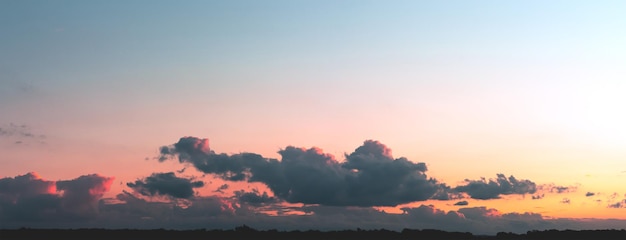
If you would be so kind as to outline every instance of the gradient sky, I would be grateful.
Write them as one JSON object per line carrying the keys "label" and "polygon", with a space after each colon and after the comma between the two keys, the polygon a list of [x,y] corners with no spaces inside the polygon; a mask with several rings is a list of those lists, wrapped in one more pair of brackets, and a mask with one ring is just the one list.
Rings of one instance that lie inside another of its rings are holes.
{"label": "gradient sky", "polygon": [[[0,227],[43,226],[215,228],[245,224],[260,228],[331,228],[335,227],[436,228],[487,233],[545,228],[613,228],[626,226],[626,65],[626,1],[153,1],[52,1],[1,0],[0,9]],[[254,162],[243,152],[262,155]],[[295,194],[304,187],[308,194]]]}

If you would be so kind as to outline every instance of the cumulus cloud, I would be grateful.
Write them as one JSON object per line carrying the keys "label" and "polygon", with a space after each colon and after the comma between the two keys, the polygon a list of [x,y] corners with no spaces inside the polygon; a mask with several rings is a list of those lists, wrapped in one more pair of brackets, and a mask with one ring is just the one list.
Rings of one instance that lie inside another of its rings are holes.
{"label": "cumulus cloud", "polygon": [[9,198],[13,201],[17,201],[20,197],[29,197],[34,195],[45,194],[55,194],[56,190],[56,185],[54,181],[50,181],[42,179],[36,172],[30,172],[24,175],[19,175],[13,178],[9,177],[4,178],[0,179],[0,192],[3,198]]}
{"label": "cumulus cloud", "polygon": [[584,195],[587,197],[590,197],[595,195],[596,194],[592,192],[588,192]]}
{"label": "cumulus cloud", "polygon": [[194,188],[198,188],[204,186],[204,181],[194,181],[190,179],[178,177],[172,172],[168,172],[166,173],[154,173],[150,176],[144,179],[137,180],[134,182],[127,183],[127,186],[144,196],[168,196],[173,198],[188,199],[194,196]]}
{"label": "cumulus cloud", "polygon": [[[123,192],[114,199],[102,199],[102,194],[107,191],[113,179],[95,175],[85,175],[72,180],[54,181],[45,180],[33,173],[10,178],[0,179],[0,218],[4,228],[33,227],[74,228],[126,228],[153,229],[157,228],[176,229],[231,229],[244,224],[257,229],[302,230],[316,229],[320,230],[369,229],[386,229],[399,231],[405,228],[418,229],[439,229],[447,231],[471,232],[475,234],[494,234],[498,232],[510,232],[521,233],[532,230],[557,229],[591,229],[618,228],[626,224],[626,220],[599,220],[547,219],[539,214],[529,213],[502,213],[495,209],[484,207],[461,208],[456,211],[445,211],[430,205],[402,208],[403,214],[387,213],[371,207],[352,207],[313,205],[291,206],[288,211],[303,213],[298,215],[273,215],[251,210],[249,206],[256,203],[258,206],[271,205],[278,199],[254,189],[249,192],[237,191],[235,197],[198,196],[188,199],[192,204],[183,207],[173,202],[154,202],[131,192]],[[68,215],[74,213],[66,208],[89,211],[88,221],[68,221]],[[155,174],[154,176],[164,176],[168,174]],[[92,207],[97,207],[97,211],[93,211]],[[68,206],[76,204],[80,207]]]}
{"label": "cumulus cloud", "polygon": [[46,212],[54,211],[60,207],[60,196],[57,195],[55,182],[42,179],[38,174],[31,172],[24,175],[20,175],[13,178],[9,177],[0,179],[0,219],[15,220],[38,220],[46,218]]}
{"label": "cumulus cloud", "polygon": [[440,194],[447,186],[426,175],[427,168],[424,163],[414,163],[405,158],[393,158],[390,149],[378,141],[367,140],[353,152],[345,155],[345,162],[338,162],[333,155],[325,153],[320,148],[300,148],[289,146],[279,151],[282,160],[264,158],[260,155],[252,153],[243,153],[231,155],[216,153],[210,149],[208,140],[194,137],[184,137],[171,146],[160,147],[159,161],[175,158],[182,163],[190,164],[202,172],[215,175],[225,180],[234,181],[261,182],[268,186],[277,198],[292,203],[319,204],[334,206],[394,206],[405,203],[426,200],[434,197],[439,198],[445,194]]}
{"label": "cumulus cloud", "polygon": [[93,214],[98,212],[97,204],[104,194],[110,190],[110,187],[113,182],[114,178],[110,177],[106,177],[96,174],[92,174],[88,175],[84,175],[72,180],[68,180],[56,181],[57,189],[61,195],[61,204],[64,209],[71,209],[71,211],[77,214],[89,213]]}
{"label": "cumulus cloud", "polygon": [[532,194],[536,192],[537,188],[535,183],[529,180],[518,180],[513,176],[507,177],[503,174],[497,174],[497,178],[486,180],[484,177],[480,180],[473,180],[465,179],[465,185],[458,186],[454,188],[455,191],[467,193],[471,198],[478,199],[495,199],[500,198],[501,195],[520,194]]}
{"label": "cumulus cloud", "polygon": [[[430,199],[457,200],[454,206],[466,206],[470,203],[461,198],[492,199],[511,194],[533,194],[533,199],[543,198],[545,192],[561,193],[574,191],[576,187],[564,187],[551,184],[538,186],[534,182],[500,174],[495,179],[467,180],[458,187],[450,187],[426,175],[427,164],[412,162],[405,158],[394,158],[390,149],[378,141],[367,140],[341,161],[317,148],[300,148],[289,146],[279,151],[280,159],[269,159],[253,153],[243,153],[231,155],[216,153],[210,149],[208,140],[185,136],[173,145],[161,147],[159,161],[175,159],[200,171],[226,180],[265,184],[270,191],[248,190],[233,191],[234,196],[224,196],[229,184],[220,185],[214,192],[220,192],[219,196],[199,196],[194,190],[205,185],[203,181],[197,181],[192,177],[180,177],[183,171],[156,173],[126,184],[130,189],[112,198],[102,199],[114,179],[95,174],[81,176],[75,179],[54,181],[46,180],[33,173],[0,179],[0,220],[4,227],[121,228],[216,229],[233,228],[244,224],[259,229],[304,230],[378,229],[401,230],[405,228],[471,232],[477,234],[494,234],[501,231],[522,233],[530,230],[616,228],[626,225],[626,220],[584,220],[545,218],[537,213],[502,213],[495,209],[482,206],[461,208],[455,211],[445,211],[430,205],[402,208],[403,214],[388,213],[377,209],[374,206],[391,206]],[[626,208],[626,200],[615,192],[607,202],[611,208]],[[163,197],[169,201],[153,201]]]}
{"label": "cumulus cloud", "polygon": [[33,172],[24,175],[20,175],[13,178],[9,177],[0,179],[0,219],[4,219],[12,221],[35,220],[70,219],[79,219],[90,218],[98,214],[98,201],[102,198],[103,194],[109,190],[114,178],[101,176],[96,174],[84,175],[72,180],[53,181],[45,180]]}

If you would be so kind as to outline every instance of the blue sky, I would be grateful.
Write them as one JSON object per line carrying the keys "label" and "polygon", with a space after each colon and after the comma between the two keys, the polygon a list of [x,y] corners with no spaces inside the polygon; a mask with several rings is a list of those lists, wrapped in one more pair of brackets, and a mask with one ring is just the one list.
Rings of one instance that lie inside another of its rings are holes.
{"label": "blue sky", "polygon": [[[542,200],[504,198],[475,202],[470,198],[470,206],[488,206],[504,212],[536,212],[553,217],[615,218],[624,215],[623,198],[626,145],[626,115],[619,110],[625,101],[626,53],[626,2],[620,1],[55,1],[0,1],[0,147],[2,151],[0,177],[8,179],[34,171],[46,179],[72,179],[84,174],[97,173],[117,179],[103,197],[114,200],[120,192],[133,192],[126,184],[154,173],[181,170],[183,163],[151,161],[161,146],[171,144],[186,136],[209,138],[216,153],[254,152],[270,158],[282,158],[278,151],[288,146],[317,147],[341,160],[367,138],[380,141],[393,150],[394,157],[405,157],[415,162],[427,162],[429,175],[452,186],[469,179],[488,178],[501,173],[542,184],[578,187],[566,196],[549,194]],[[223,179],[196,171],[193,178],[222,183]],[[457,212],[458,205],[434,201],[436,208]],[[209,183],[197,198],[211,196]],[[595,200],[584,196],[586,192],[598,193]],[[571,200],[572,204],[563,204],[563,197]]]}

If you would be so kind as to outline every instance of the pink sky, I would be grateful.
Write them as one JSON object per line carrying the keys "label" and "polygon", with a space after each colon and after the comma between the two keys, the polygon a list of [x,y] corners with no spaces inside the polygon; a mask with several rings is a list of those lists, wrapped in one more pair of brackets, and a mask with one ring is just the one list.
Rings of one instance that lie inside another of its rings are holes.
{"label": "pink sky", "polygon": [[[321,229],[337,227],[437,228],[488,233],[546,228],[612,228],[626,225],[626,114],[621,110],[625,101],[626,31],[622,3],[572,1],[562,2],[427,2],[328,1],[218,2],[154,3],[138,1],[126,4],[52,1],[43,3],[21,2],[0,3],[0,25],[7,35],[0,47],[0,210],[0,219],[8,227],[35,226],[171,227],[176,228],[226,228],[242,224],[271,227],[299,228],[313,223]],[[191,148],[185,141],[210,142],[203,148]],[[524,221],[526,228],[508,225],[514,221]],[[363,151],[370,139],[378,144]],[[254,159],[242,153],[259,154]]]}

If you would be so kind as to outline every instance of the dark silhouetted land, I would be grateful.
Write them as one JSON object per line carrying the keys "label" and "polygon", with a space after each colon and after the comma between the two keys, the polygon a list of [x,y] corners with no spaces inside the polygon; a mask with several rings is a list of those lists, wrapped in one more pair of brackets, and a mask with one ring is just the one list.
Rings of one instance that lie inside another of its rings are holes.
{"label": "dark silhouetted land", "polygon": [[569,239],[618,240],[626,240],[626,230],[558,230],[530,231],[524,234],[518,234],[501,232],[491,236],[477,235],[466,232],[451,232],[428,229],[423,230],[405,229],[399,232],[381,229],[377,230],[365,230],[321,231],[314,230],[298,231],[256,230],[245,225],[231,230],[177,230],[155,229],[150,230],[128,229],[32,229],[28,228],[14,229],[0,229],[0,239],[4,240],[17,239],[104,239],[110,240],[141,239],[179,239],[183,240],[202,239],[250,239],[254,238],[278,240],[285,239],[314,239],[318,240],[349,239],[370,239],[401,240],[405,239],[426,240],[438,240],[442,239],[451,240],[464,240],[479,239],[483,240],[494,239],[518,239],[523,240],[546,239]]}

